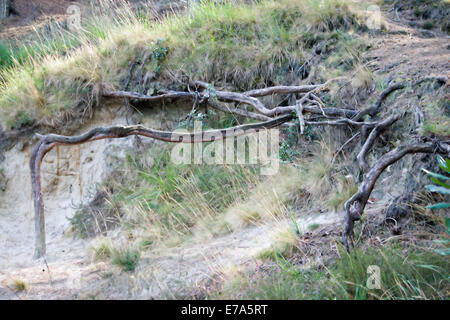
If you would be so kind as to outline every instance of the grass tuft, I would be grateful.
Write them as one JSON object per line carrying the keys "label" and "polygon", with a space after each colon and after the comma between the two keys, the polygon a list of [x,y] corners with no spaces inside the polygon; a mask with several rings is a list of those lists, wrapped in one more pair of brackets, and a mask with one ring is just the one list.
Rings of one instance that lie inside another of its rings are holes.
{"label": "grass tuft", "polygon": [[273,235],[272,240],[273,241],[271,247],[263,250],[257,254],[257,258],[264,260],[272,260],[276,261],[279,259],[287,259],[293,256],[293,254],[297,252],[298,240],[298,236],[292,228],[288,227],[280,230]]}
{"label": "grass tuft", "polygon": [[338,177],[337,187],[329,194],[328,199],[327,205],[328,205],[330,209],[337,210],[343,209],[343,206],[346,201],[357,192],[358,187],[357,186],[352,179],[344,177],[342,175]]}
{"label": "grass tuft", "polygon": [[116,265],[120,267],[125,271],[134,271],[137,266],[139,262],[140,256],[140,252],[139,250],[129,246],[122,246],[117,248],[112,248],[110,253],[111,259],[112,264]]}
{"label": "grass tuft", "polygon": [[90,249],[93,255],[94,260],[106,260],[106,259],[111,257],[113,252],[111,242],[105,239],[100,239]]}
{"label": "grass tuft", "polygon": [[29,288],[28,287],[27,283],[19,279],[13,279],[12,282],[12,289],[16,292],[20,292],[25,291]]}

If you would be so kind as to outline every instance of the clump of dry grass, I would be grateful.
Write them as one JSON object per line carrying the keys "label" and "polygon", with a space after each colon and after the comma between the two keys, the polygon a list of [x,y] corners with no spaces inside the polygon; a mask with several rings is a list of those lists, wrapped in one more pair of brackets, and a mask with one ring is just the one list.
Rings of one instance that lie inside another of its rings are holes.
{"label": "clump of dry grass", "polygon": [[112,253],[112,242],[109,240],[105,238],[100,238],[95,240],[95,242],[90,249],[92,256],[94,260],[104,260],[111,257]]}
{"label": "clump of dry grass", "polygon": [[357,90],[361,90],[362,89],[367,90],[372,88],[374,84],[374,75],[371,70],[364,66],[359,66],[356,71],[352,80],[352,86],[355,91]]}
{"label": "clump of dry grass", "polygon": [[320,140],[316,145],[316,149],[311,158],[303,159],[300,163],[303,170],[303,183],[309,193],[318,199],[322,198],[330,192],[331,184],[330,175],[333,169],[332,161],[333,159],[333,153],[332,146],[327,142]]}
{"label": "clump of dry grass", "polygon": [[261,251],[257,254],[257,258],[264,260],[268,260],[287,259],[291,258],[298,250],[298,246],[299,236],[292,227],[293,226],[285,225],[272,233],[271,239],[272,243],[270,247]]}
{"label": "clump of dry grass", "polygon": [[337,179],[337,186],[335,187],[333,192],[329,195],[327,205],[332,209],[336,211],[337,210],[343,209],[343,206],[346,201],[357,192],[358,187],[357,186],[351,177],[346,177],[341,175]]}
{"label": "clump of dry grass", "polygon": [[145,161],[146,155],[129,156],[126,164],[122,170],[122,179],[116,179],[114,201],[119,202],[124,212],[121,226],[131,230],[145,248],[166,245],[173,246],[183,241],[197,233],[208,233],[210,224],[229,207],[245,198],[262,178],[254,166],[231,165],[203,165],[195,166],[174,164],[170,158],[170,145],[162,148],[155,147],[148,152],[153,155],[158,154],[150,165]]}
{"label": "clump of dry grass", "polygon": [[26,282],[22,280],[18,279],[14,278],[16,279],[12,279],[12,281],[11,285],[14,292],[22,292],[28,290],[28,286]]}
{"label": "clump of dry grass", "polygon": [[286,206],[299,200],[297,199],[302,196],[302,190],[304,186],[300,170],[290,165],[282,165],[278,173],[265,179],[255,186],[247,198],[237,202],[228,208],[215,224],[212,228],[213,232],[218,228],[226,226],[228,231],[238,230],[244,227],[257,222],[272,221],[286,216]]}
{"label": "clump of dry grass", "polygon": [[89,203],[80,205],[77,209],[75,214],[69,219],[74,228],[75,235],[81,238],[87,238],[99,235],[105,235],[118,224],[121,222],[123,213],[118,206],[118,202],[114,201],[111,190],[105,185],[95,190],[95,193]]}

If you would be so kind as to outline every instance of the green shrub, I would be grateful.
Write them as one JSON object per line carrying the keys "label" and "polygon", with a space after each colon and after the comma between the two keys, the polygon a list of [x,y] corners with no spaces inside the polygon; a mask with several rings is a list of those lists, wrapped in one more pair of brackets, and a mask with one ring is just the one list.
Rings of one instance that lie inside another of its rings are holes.
{"label": "green shrub", "polygon": [[434,28],[434,26],[433,22],[429,21],[427,21],[423,24],[422,28],[423,26],[423,29],[430,30]]}
{"label": "green shrub", "polygon": [[[450,159],[445,159],[438,155],[437,160],[439,167],[443,170],[446,175],[439,174],[437,173],[431,172],[425,169],[421,169],[430,176],[431,181],[435,183],[434,185],[426,185],[425,187],[428,191],[432,192],[436,192],[446,196],[450,195],[450,185],[446,183],[450,178],[450,163]],[[450,207],[450,203],[442,202],[432,205],[431,205],[426,208],[433,209],[441,209]]]}

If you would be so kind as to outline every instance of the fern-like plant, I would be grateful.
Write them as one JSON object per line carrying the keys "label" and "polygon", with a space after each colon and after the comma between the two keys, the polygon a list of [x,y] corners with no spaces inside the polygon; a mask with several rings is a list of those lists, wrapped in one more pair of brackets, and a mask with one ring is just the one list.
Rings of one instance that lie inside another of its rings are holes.
{"label": "fern-like plant", "polygon": [[[438,155],[437,159],[439,167],[447,174],[445,175],[437,173],[431,172],[425,169],[421,169],[430,176],[431,181],[436,184],[430,184],[425,186],[426,189],[431,192],[437,192],[444,195],[450,195],[450,185],[446,183],[450,178],[450,159],[445,159]],[[442,202],[427,206],[427,208],[432,209],[441,209],[450,207],[450,203],[445,202]]]}
{"label": "fern-like plant", "polygon": [[[450,185],[446,183],[450,178],[450,159],[444,159],[438,155],[437,159],[439,167],[447,174],[445,175],[434,173],[422,168],[422,170],[430,176],[430,178],[435,184],[426,185],[425,187],[428,191],[433,192],[437,192],[446,195],[450,195]],[[442,249],[436,249],[435,252],[442,255],[446,256],[450,255],[450,249],[449,247],[450,241],[448,238],[450,235],[450,218],[446,216],[445,220],[446,231],[446,239],[434,240],[439,243],[440,243],[446,247]],[[445,202],[442,202],[427,206],[427,208],[432,209],[441,209],[450,207],[450,203]]]}

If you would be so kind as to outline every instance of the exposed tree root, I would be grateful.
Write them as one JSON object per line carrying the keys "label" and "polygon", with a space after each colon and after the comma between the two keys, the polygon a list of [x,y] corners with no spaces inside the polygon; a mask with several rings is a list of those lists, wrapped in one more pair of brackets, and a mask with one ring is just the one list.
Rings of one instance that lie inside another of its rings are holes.
{"label": "exposed tree root", "polygon": [[[383,171],[390,165],[399,160],[407,154],[420,153],[442,153],[447,155],[450,154],[450,141],[444,141],[446,142],[436,141],[428,143],[421,143],[405,145],[400,146],[388,152],[376,161],[365,175],[363,181],[360,185],[357,192],[344,204],[345,214],[343,228],[343,241],[346,248],[349,252],[350,249],[349,245],[353,246],[353,230],[354,222],[360,219],[372,191],[377,180]],[[389,121],[396,121],[392,119]]]}
{"label": "exposed tree root", "polygon": [[[197,133],[179,133],[154,130],[137,125],[131,126],[118,126],[95,128],[79,136],[63,136],[52,134],[41,136],[32,153],[30,161],[35,218],[36,243],[35,254],[36,259],[46,253],[44,207],[41,188],[40,169],[43,158],[56,145],[75,145],[108,138],[120,138],[130,136],[143,136],[172,143],[189,142],[209,142],[248,133],[250,129],[257,131],[291,124],[296,112],[302,134],[306,125],[356,126],[361,128],[361,134],[356,134],[342,146],[338,153],[359,135],[365,142],[357,158],[361,169],[366,173],[357,193],[344,204],[345,214],[343,237],[344,244],[349,251],[349,243],[353,246],[353,223],[360,218],[375,184],[384,169],[407,154],[414,153],[450,153],[450,142],[437,141],[426,143],[403,145],[385,154],[370,167],[365,159],[380,134],[399,119],[400,115],[393,115],[383,121],[361,122],[366,115],[373,117],[379,113],[383,102],[391,92],[407,87],[405,83],[395,84],[383,91],[373,106],[361,111],[326,107],[318,96],[319,92],[327,90],[328,83],[334,79],[323,84],[296,86],[278,86],[239,93],[215,90],[208,83],[197,81],[188,84],[188,90],[192,84],[196,91],[161,91],[158,95],[150,96],[128,91],[103,91],[103,97],[140,100],[152,102],[168,100],[193,100],[193,111],[203,102],[221,111],[259,120],[264,122],[239,126],[221,130],[213,130]],[[257,98],[275,94],[289,94],[296,98],[293,106],[277,106],[271,109],[267,107]],[[428,80],[445,83],[449,80],[445,77],[429,77],[413,82],[412,87]],[[222,104],[221,102],[247,105],[255,109],[251,111]],[[321,121],[313,121],[305,117],[305,113],[311,113],[325,119]],[[363,131],[373,129],[366,140]]]}
{"label": "exposed tree root", "polygon": [[390,117],[376,125],[372,131],[361,149],[361,150],[357,157],[358,162],[361,168],[365,172],[369,172],[369,166],[366,160],[367,153],[369,152],[375,142],[376,138],[385,130],[395,122],[399,119],[399,115],[395,115]]}
{"label": "exposed tree root", "polygon": [[390,86],[382,92],[376,101],[374,105],[363,110],[356,115],[353,119],[354,121],[358,121],[362,119],[367,115],[374,116],[379,112],[383,102],[391,93],[397,90],[402,89],[405,87],[405,83],[398,83],[400,84],[395,84]]}
{"label": "exposed tree root", "polygon": [[183,143],[209,142],[245,134],[252,130],[256,131],[270,129],[276,127],[293,119],[293,114],[278,117],[265,122],[252,124],[247,124],[219,130],[210,130],[198,133],[189,133],[171,132],[149,129],[139,125],[127,126],[116,126],[95,128],[79,136],[65,136],[53,134],[43,135],[37,135],[40,139],[32,152],[30,160],[31,177],[32,189],[35,213],[35,228],[36,236],[35,259],[45,255],[46,250],[45,237],[45,226],[44,205],[41,187],[40,167],[44,157],[51,149],[58,145],[76,145],[109,138],[121,138],[129,136],[143,136],[163,141],[177,143]]}
{"label": "exposed tree root", "polygon": [[[397,90],[405,88],[407,84],[404,82],[391,85],[382,92],[377,99],[373,106],[368,107],[357,114],[352,120],[357,121],[361,120],[364,116],[368,115],[373,117],[380,111],[383,101],[392,93]],[[448,78],[445,76],[428,76],[430,77],[425,77],[418,80],[412,83],[411,87],[417,86],[427,81],[435,81],[440,84],[444,84],[448,82]]]}
{"label": "exposed tree root", "polygon": [[[196,81],[191,84],[204,90],[199,92],[171,91],[161,91],[161,94],[152,96],[145,95],[133,92],[121,91],[107,91],[103,92],[103,97],[121,98],[136,99],[136,100],[153,102],[171,99],[176,100],[189,100],[194,101],[198,98],[205,101],[215,107],[214,102],[229,102],[248,105],[254,108],[257,113],[266,117],[272,117],[290,113],[296,110],[297,106],[280,106],[270,109],[265,106],[261,101],[256,98],[276,94],[304,94],[301,99],[304,111],[307,112],[332,117],[342,117],[349,118],[357,116],[358,112],[354,110],[333,108],[324,108],[320,107],[321,103],[317,101],[318,97],[312,93],[315,93],[327,90],[327,85],[332,81],[338,79],[333,79],[323,84],[317,85],[291,86],[278,86],[248,91],[243,93],[238,93],[225,91],[215,90],[207,83],[200,81]],[[234,108],[233,113],[247,116],[236,108]],[[249,116],[257,119],[255,112]],[[257,117],[261,120],[268,118]],[[218,108],[224,109],[222,106]]]}

